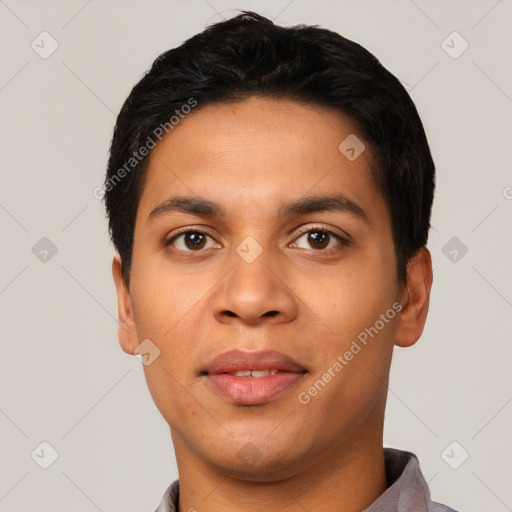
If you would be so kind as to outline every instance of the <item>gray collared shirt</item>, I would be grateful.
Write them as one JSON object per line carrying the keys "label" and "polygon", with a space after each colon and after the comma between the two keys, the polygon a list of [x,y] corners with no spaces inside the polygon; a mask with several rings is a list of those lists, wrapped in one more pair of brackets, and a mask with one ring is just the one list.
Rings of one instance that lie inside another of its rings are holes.
{"label": "gray collared shirt", "polygon": [[[432,502],[428,486],[421,472],[417,457],[412,453],[389,448],[384,449],[386,475],[389,486],[381,496],[363,512],[456,512],[455,510],[441,504]],[[168,488],[155,512],[179,512],[179,481],[175,480]]]}

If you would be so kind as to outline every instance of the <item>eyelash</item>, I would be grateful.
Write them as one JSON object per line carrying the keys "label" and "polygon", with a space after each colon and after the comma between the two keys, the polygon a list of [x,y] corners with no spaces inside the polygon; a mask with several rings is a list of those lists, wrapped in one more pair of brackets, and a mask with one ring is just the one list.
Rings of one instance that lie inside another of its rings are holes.
{"label": "eyelash", "polygon": [[[329,234],[329,236],[333,237],[338,241],[341,246],[348,247],[350,244],[350,240],[347,234],[346,238],[323,226],[319,225],[313,226],[301,230],[295,238],[295,240],[299,238],[303,235],[309,233],[316,232],[320,232]],[[308,249],[315,252],[330,253],[337,250],[338,246],[327,249]]]}
{"label": "eyelash", "polygon": [[[306,233],[315,232],[319,232],[326,233],[335,238],[341,246],[347,247],[351,245],[350,237],[345,238],[329,229],[321,225],[309,227],[299,232],[294,241]],[[200,228],[190,226],[182,229],[180,231],[164,242],[165,247],[169,246],[181,235],[192,232],[202,234],[208,236],[213,239],[214,237],[207,231]],[[328,254],[336,250],[338,246],[327,249],[308,249],[315,252],[322,252]],[[202,252],[201,250],[195,251],[185,251],[177,250],[180,252],[188,252],[192,253],[197,252]]]}

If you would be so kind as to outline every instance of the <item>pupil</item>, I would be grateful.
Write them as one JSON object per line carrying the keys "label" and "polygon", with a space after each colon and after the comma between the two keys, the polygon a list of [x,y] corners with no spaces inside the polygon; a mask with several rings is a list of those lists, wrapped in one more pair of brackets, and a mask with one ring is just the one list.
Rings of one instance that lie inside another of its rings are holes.
{"label": "pupil", "polygon": [[318,232],[313,232],[309,234],[309,240],[313,242],[314,245],[316,245],[316,248],[323,248],[328,245],[328,242],[329,234],[325,232],[317,231]]}
{"label": "pupil", "polygon": [[194,249],[200,248],[204,245],[205,239],[204,235],[200,233],[187,233],[185,239],[185,243],[189,249]]}

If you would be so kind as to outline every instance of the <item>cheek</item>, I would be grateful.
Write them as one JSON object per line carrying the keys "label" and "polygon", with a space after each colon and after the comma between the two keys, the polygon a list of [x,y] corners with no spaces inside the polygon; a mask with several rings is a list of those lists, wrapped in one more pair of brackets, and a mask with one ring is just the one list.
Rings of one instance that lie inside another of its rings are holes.
{"label": "cheek", "polygon": [[181,385],[189,386],[195,361],[194,355],[200,341],[199,337],[211,331],[211,318],[209,326],[207,295],[215,283],[211,275],[201,272],[193,272],[191,267],[184,269],[182,265],[179,270],[174,269],[165,258],[144,256],[144,258],[134,258],[132,265],[131,298],[139,342],[148,338],[161,350],[158,358],[150,365],[144,367],[148,385],[155,401],[160,401],[154,394],[159,393],[162,400],[167,400],[167,390],[179,390]]}
{"label": "cheek", "polygon": [[195,280],[176,272],[163,272],[161,268],[149,264],[134,266],[131,295],[138,338],[141,341],[149,338],[158,348],[160,354],[152,363],[143,367],[148,388],[155,404],[164,418],[174,424],[184,415],[195,415],[196,408],[190,394],[184,391],[190,388],[190,371],[193,351],[197,337],[197,327],[193,318],[198,312],[198,302],[205,292]]}
{"label": "cheek", "polygon": [[327,330],[333,338],[337,338],[341,341],[355,337],[366,328],[372,326],[392,305],[395,299],[396,287],[393,274],[385,258],[379,256],[371,258],[362,256],[336,268],[330,273],[319,276],[310,277],[305,274],[295,281],[297,295],[301,297],[314,314],[322,320]]}
{"label": "cheek", "polygon": [[137,328],[139,336],[151,338],[165,342],[167,339],[172,340],[174,332],[186,325],[188,317],[193,316],[195,307],[208,290],[209,284],[207,276],[190,273],[186,271],[173,269],[162,257],[144,257],[144,263],[139,264],[135,257],[132,268],[133,276],[131,286],[131,296]]}
{"label": "cheek", "polygon": [[388,261],[383,257],[375,257],[370,263],[362,260],[323,281],[323,286],[312,287],[309,283],[308,303],[312,309],[321,316],[326,331],[317,352],[319,363],[315,377],[316,389],[302,390],[322,398],[311,400],[310,407],[317,409],[315,414],[330,416],[336,409],[341,415],[342,421],[351,424],[364,416],[374,402],[384,395],[393,347],[395,327],[398,313],[393,307],[396,299],[396,283]]}
{"label": "cheek", "polygon": [[[326,339],[321,356],[322,360],[315,373],[304,387],[298,390],[298,401],[307,413],[302,415],[305,421],[304,430],[314,431],[320,429],[327,449],[330,443],[344,443],[365,425],[378,425],[380,415],[384,413],[386,398],[388,374],[392,355],[395,324],[396,320],[388,318],[388,323],[380,324],[379,316],[372,316],[366,311],[365,316],[349,315],[341,315],[336,337],[332,336]],[[368,421],[369,415],[373,415],[373,420]]]}

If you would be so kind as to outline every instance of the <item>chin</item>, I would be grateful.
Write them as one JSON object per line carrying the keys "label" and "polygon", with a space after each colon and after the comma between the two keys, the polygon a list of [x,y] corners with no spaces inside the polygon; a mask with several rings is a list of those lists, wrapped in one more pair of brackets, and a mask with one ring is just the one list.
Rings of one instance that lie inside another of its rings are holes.
{"label": "chin", "polygon": [[203,454],[208,464],[216,467],[223,472],[229,473],[231,477],[242,481],[265,482],[274,482],[277,477],[290,476],[297,468],[297,463],[305,457],[306,453],[300,453],[300,449],[296,443],[287,443],[280,440],[270,443],[264,439],[256,439],[252,441],[242,442],[232,440],[231,445],[228,449],[226,445],[218,446],[218,451],[211,453],[211,443]]}

